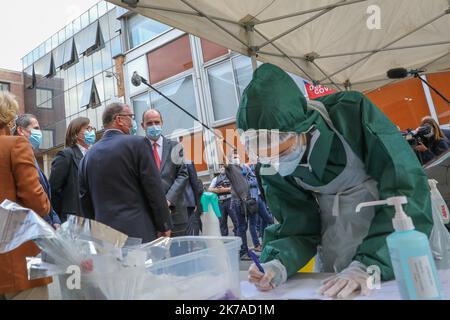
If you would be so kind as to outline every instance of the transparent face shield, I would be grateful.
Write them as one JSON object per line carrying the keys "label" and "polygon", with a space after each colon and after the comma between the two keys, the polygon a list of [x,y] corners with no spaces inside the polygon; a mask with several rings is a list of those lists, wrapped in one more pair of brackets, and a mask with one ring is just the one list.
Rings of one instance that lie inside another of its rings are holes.
{"label": "transparent face shield", "polygon": [[262,129],[258,130],[249,130],[240,135],[240,139],[249,157],[252,162],[258,162],[276,167],[278,166],[280,158],[290,153],[298,144],[302,143],[302,134],[294,132],[281,132],[278,130],[269,130]]}

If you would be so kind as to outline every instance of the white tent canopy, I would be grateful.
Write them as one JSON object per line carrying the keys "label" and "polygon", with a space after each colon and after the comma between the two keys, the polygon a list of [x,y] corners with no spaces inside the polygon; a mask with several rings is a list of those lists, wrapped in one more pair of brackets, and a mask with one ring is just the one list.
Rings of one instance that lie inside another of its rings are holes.
{"label": "white tent canopy", "polygon": [[[256,57],[260,61],[273,63],[310,81],[342,90],[348,89],[367,91],[393,82],[385,75],[389,69],[399,67],[411,69],[420,69],[425,68],[427,73],[450,71],[450,0],[137,0],[108,0],[115,4],[243,54]],[[131,6],[125,3],[136,3]]]}

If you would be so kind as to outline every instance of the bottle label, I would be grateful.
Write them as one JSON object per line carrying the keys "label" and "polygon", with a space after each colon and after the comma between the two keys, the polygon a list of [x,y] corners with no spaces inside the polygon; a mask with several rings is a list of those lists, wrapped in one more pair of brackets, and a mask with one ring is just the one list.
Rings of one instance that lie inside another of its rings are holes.
{"label": "bottle label", "polygon": [[437,298],[439,295],[437,286],[432,269],[430,262],[427,256],[421,256],[419,257],[413,257],[409,258],[409,265],[412,277],[416,291],[417,295],[417,299],[430,299]]}

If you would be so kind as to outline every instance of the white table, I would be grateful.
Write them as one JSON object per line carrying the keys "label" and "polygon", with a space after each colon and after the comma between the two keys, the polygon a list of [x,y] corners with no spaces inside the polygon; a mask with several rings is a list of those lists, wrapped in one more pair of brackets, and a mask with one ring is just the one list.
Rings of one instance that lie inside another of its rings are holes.
{"label": "white table", "polygon": [[[321,286],[321,282],[325,279],[331,274],[313,273],[301,273],[289,279],[286,283],[275,289],[269,292],[261,292],[257,290],[255,286],[246,281],[247,273],[241,271],[241,291],[242,299],[247,300],[331,300],[317,293],[317,289]],[[400,294],[395,279],[394,281],[384,282],[381,285],[381,289],[377,290],[373,290],[369,296],[360,296],[356,295],[350,298],[354,300],[401,300]],[[442,284],[443,294],[446,299],[450,299],[450,270],[439,271],[439,276]]]}

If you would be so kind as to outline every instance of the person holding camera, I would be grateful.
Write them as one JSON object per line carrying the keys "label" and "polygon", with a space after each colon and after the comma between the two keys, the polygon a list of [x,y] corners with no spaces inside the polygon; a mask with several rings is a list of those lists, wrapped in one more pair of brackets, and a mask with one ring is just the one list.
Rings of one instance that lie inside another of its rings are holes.
{"label": "person holding camera", "polygon": [[438,124],[433,118],[429,117],[423,118],[421,123],[420,128],[428,128],[427,133],[423,137],[422,142],[418,144],[415,148],[421,160],[422,164],[426,164],[442,154],[446,152],[450,149],[450,143],[440,128]]}

